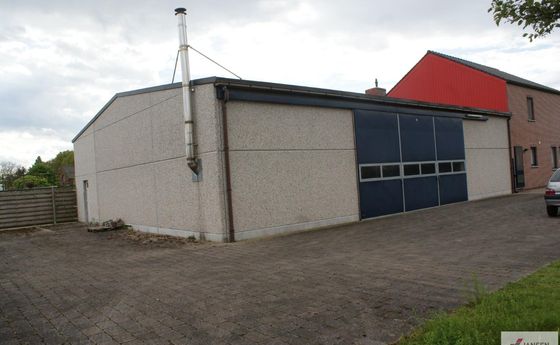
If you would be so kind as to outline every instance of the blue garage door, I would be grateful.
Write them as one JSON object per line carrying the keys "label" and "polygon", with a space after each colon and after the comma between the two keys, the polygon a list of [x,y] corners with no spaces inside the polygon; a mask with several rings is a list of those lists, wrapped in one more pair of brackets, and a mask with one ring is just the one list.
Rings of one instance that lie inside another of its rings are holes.
{"label": "blue garage door", "polygon": [[462,120],[458,118],[423,116],[355,110],[355,125],[361,216],[367,218],[430,207],[467,200],[467,194]]}

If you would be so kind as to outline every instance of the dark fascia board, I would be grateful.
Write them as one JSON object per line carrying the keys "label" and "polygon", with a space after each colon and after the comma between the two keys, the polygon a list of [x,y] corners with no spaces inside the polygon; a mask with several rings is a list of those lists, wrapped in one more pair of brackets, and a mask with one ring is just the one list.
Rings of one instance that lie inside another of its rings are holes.
{"label": "dark fascia board", "polygon": [[[393,98],[385,96],[374,96],[365,94],[318,88],[281,84],[222,78],[214,78],[194,81],[194,85],[213,83],[220,91],[220,87],[227,87],[230,99],[275,103],[303,105],[350,109],[392,109],[396,111],[403,108],[408,108],[418,113],[427,112],[433,113],[438,111],[442,115],[452,113],[470,114],[511,118],[511,113],[498,112],[489,110],[440,104]],[[218,98],[224,98],[223,91],[218,93]]]}
{"label": "dark fascia board", "polygon": [[118,98],[146,93],[161,91],[177,88],[179,88],[183,85],[180,83],[172,83],[158,86],[139,89],[124,92],[116,93],[100,110],[80,131],[72,140],[72,144],[92,125],[111,104]]}

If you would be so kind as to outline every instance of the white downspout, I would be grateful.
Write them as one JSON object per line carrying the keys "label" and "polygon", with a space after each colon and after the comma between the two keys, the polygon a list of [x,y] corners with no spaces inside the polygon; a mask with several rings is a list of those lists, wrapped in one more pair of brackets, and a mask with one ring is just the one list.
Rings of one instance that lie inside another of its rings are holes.
{"label": "white downspout", "polygon": [[191,170],[196,174],[198,174],[198,163],[195,156],[194,147],[193,124],[193,120],[191,102],[190,77],[186,22],[186,8],[175,8],[175,14],[178,18],[179,48],[182,76],[183,111],[184,119],[184,132],[185,138],[187,163]]}

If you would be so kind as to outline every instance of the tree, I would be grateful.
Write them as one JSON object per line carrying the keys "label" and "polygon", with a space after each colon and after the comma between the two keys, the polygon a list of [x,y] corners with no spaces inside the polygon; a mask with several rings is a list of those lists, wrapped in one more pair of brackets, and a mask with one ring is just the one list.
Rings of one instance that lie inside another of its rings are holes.
{"label": "tree", "polygon": [[52,166],[48,163],[43,162],[39,155],[36,160],[32,167],[29,168],[27,175],[29,175],[43,178],[48,181],[49,185],[56,185],[56,178]]}
{"label": "tree", "polygon": [[27,189],[39,187],[46,187],[51,185],[51,183],[45,178],[37,176],[30,175],[26,175],[16,179],[13,183],[14,187],[17,189]]}
{"label": "tree", "polygon": [[70,150],[59,152],[56,157],[51,160],[47,162],[51,167],[53,172],[55,175],[57,184],[60,183],[68,183],[67,181],[74,176],[67,176],[69,167],[73,173],[74,161],[74,152]]}
{"label": "tree", "polygon": [[5,162],[0,162],[0,183],[3,186],[4,190],[8,190],[14,188],[13,183],[16,179],[25,175],[26,171],[24,167],[12,162],[3,161]]}
{"label": "tree", "polygon": [[57,154],[57,156],[48,162],[52,167],[55,172],[57,172],[64,166],[73,166],[74,164],[74,152],[71,150],[67,150],[65,151],[61,151],[61,152]]}
{"label": "tree", "polygon": [[545,36],[551,33],[555,28],[560,27],[560,0],[492,0],[491,6],[487,11],[493,13],[494,20],[498,26],[502,21],[523,26],[524,31],[528,27],[532,28],[534,32],[525,32],[522,36],[528,37],[531,42],[536,38]]}
{"label": "tree", "polygon": [[0,163],[0,185],[1,183],[4,189],[8,189],[9,180],[10,178],[15,172],[17,168],[17,164],[12,162],[4,161]]}

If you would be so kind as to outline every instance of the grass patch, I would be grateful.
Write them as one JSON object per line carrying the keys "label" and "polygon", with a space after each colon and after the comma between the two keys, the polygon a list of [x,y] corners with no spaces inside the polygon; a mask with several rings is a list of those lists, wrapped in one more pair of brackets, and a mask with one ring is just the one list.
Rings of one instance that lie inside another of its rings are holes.
{"label": "grass patch", "polygon": [[[397,345],[438,345],[459,344],[463,345],[480,344],[500,344],[501,331],[560,331],[560,260],[514,283],[510,283],[500,290],[490,294],[476,293],[477,298],[467,305],[458,309],[450,314],[440,313],[420,327],[409,336],[401,339]],[[475,281],[475,290],[480,287]]]}

